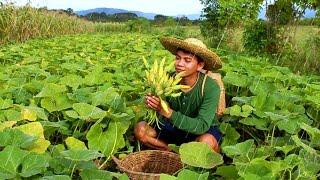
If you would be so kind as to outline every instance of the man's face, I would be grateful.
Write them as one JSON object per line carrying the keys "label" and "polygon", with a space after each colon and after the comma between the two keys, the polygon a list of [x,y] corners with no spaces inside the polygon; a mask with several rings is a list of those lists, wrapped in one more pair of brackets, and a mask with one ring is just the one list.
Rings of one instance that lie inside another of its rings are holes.
{"label": "man's face", "polygon": [[203,62],[199,62],[199,61],[198,57],[193,54],[179,50],[178,50],[176,54],[175,61],[175,69],[177,73],[182,72],[180,71],[184,71],[186,72],[182,75],[185,77],[192,75],[193,75],[203,68],[204,64]]}

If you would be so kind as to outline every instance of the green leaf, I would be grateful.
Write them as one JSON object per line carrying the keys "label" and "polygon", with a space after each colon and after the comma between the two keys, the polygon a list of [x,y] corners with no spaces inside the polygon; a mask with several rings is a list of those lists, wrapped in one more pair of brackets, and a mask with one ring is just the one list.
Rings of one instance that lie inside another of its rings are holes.
{"label": "green leaf", "polygon": [[311,176],[318,174],[320,170],[320,158],[319,154],[314,154],[314,152],[306,149],[301,149],[299,153],[299,156],[302,161],[303,162],[299,164],[298,169],[306,174],[310,175]]}
{"label": "green leaf", "polygon": [[219,128],[223,134],[225,134],[223,138],[223,140],[221,146],[222,147],[229,145],[233,145],[236,144],[238,139],[240,138],[240,134],[236,131],[237,130],[230,125],[231,124],[225,123],[221,123],[221,124]]}
{"label": "green leaf", "polygon": [[286,161],[286,163],[288,167],[288,168],[292,169],[302,163],[301,157],[297,156],[299,155],[293,154],[289,154],[291,155],[286,156],[284,160],[285,163]]}
{"label": "green leaf", "polygon": [[226,153],[227,156],[231,157],[239,155],[244,155],[248,154],[250,149],[255,148],[254,140],[250,139],[248,140],[244,141],[246,142],[239,143],[235,145],[231,146],[227,146],[223,147],[223,152]]}
{"label": "green leaf", "polygon": [[230,109],[230,115],[233,116],[240,116],[241,114],[241,107],[239,105],[235,105],[227,109]]}
{"label": "green leaf", "polygon": [[4,110],[4,114],[8,122],[9,121],[18,121],[22,120],[21,112],[11,109],[7,109],[9,110]]}
{"label": "green leaf", "polygon": [[0,137],[1,141],[0,142],[0,146],[3,147],[10,145],[26,149],[32,146],[33,144],[37,139],[36,137],[25,134],[21,131],[17,129],[5,129],[4,131],[0,132]]}
{"label": "green leaf", "polygon": [[255,108],[259,110],[262,110],[266,111],[267,110],[263,109],[267,96],[267,93],[266,92],[262,92],[253,97],[252,102],[251,100],[251,105]]}
{"label": "green leaf", "polygon": [[2,109],[6,109],[12,106],[13,104],[13,100],[11,99],[4,99],[4,101],[1,97],[0,100],[0,111]]}
{"label": "green leaf", "polygon": [[175,144],[168,144],[168,147],[174,152],[179,153],[179,146],[178,146]]}
{"label": "green leaf", "polygon": [[269,122],[269,120],[264,118],[257,118],[253,117],[249,117],[247,118],[241,119],[239,122],[243,124],[251,126],[255,126],[257,129],[264,130],[268,130],[268,127],[267,129]]}
{"label": "green leaf", "polygon": [[238,102],[244,104],[248,104],[250,101],[251,103],[251,101],[253,97],[248,97],[245,96],[241,97],[234,97],[233,96],[232,101]]}
{"label": "green leaf", "polygon": [[35,111],[31,109],[27,108],[23,108],[25,109],[22,109],[21,113],[22,115],[22,119],[26,120],[33,121],[37,120],[37,115]]}
{"label": "green leaf", "polygon": [[291,117],[277,122],[276,125],[277,125],[279,129],[284,130],[289,133],[292,134],[296,134],[300,130],[299,123],[306,123],[311,124],[311,119],[310,121],[306,115],[299,115],[295,116],[289,116]]}
{"label": "green leaf", "polygon": [[43,108],[40,108],[36,106],[25,106],[27,107],[22,107],[21,113],[22,117],[22,119],[25,119],[30,121],[34,121],[38,119],[39,118],[44,120],[48,120],[48,118]]}
{"label": "green leaf", "polygon": [[244,75],[233,72],[228,72],[224,78],[223,77],[223,82],[227,84],[230,84],[241,87],[246,87],[250,81],[249,77]]}
{"label": "green leaf", "polygon": [[239,171],[238,170],[239,175],[245,179],[254,179],[252,178],[259,179],[274,179],[276,178],[272,176],[272,171],[267,166],[267,162],[264,160],[259,159],[261,158],[258,158],[254,159],[249,163],[238,165],[237,163],[236,165]]}
{"label": "green leaf", "polygon": [[187,169],[182,169],[184,170],[180,171],[177,177],[178,180],[187,180],[185,179],[192,180],[207,180],[209,176],[209,172],[208,172],[201,174],[195,172]]}
{"label": "green leaf", "polygon": [[297,147],[298,146],[292,145],[285,145],[283,146],[278,146],[274,147],[276,150],[281,151],[286,154],[287,154],[291,151]]}
{"label": "green leaf", "polygon": [[99,85],[102,84],[108,80],[112,79],[112,75],[111,73],[107,73],[101,72],[104,70],[100,67],[96,67],[93,72],[91,72],[87,75],[85,77],[83,82],[87,85],[91,86],[95,85]]}
{"label": "green leaf", "polygon": [[24,158],[28,153],[25,151],[21,150],[17,147],[13,146],[6,146],[3,151],[0,152],[0,178],[3,179],[10,179],[14,178],[18,175],[17,170],[18,172],[18,167],[22,162]]}
{"label": "green leaf", "polygon": [[118,177],[118,180],[130,180],[127,174],[125,173],[122,174],[122,175]]}
{"label": "green leaf", "polygon": [[254,109],[252,106],[246,104],[241,107],[242,109],[241,117],[242,116],[243,117],[247,117],[251,114]]}
{"label": "green leaf", "polygon": [[219,166],[216,171],[216,174],[220,176],[224,179],[238,179],[239,177],[238,173],[236,172],[238,172],[234,165],[230,165],[226,166]]}
{"label": "green leaf", "polygon": [[61,84],[64,85],[71,87],[74,89],[78,88],[79,86],[83,84],[82,81],[83,83],[83,78],[80,76],[73,74],[69,74],[71,75],[67,75],[61,78],[60,81]]}
{"label": "green leaf", "polygon": [[[254,158],[250,163],[247,170],[245,171],[247,172],[258,175],[262,175],[263,176],[267,175],[272,177],[274,178],[275,176],[276,178],[279,173],[287,168],[286,163],[283,161],[268,161],[264,159],[260,158]],[[267,173],[265,174],[258,171],[257,170],[258,167],[262,167],[262,169],[267,168],[266,171]]]}
{"label": "green leaf", "polygon": [[130,122],[124,121],[111,121],[108,127],[104,132],[101,124],[96,124],[92,126],[91,127],[86,136],[87,137],[89,149],[92,149],[100,151],[109,159],[117,150],[124,147],[125,146],[125,142],[123,136],[123,135],[127,130],[129,128]]}
{"label": "green leaf", "polygon": [[103,91],[99,91],[92,94],[92,104],[95,106],[102,105],[106,105],[110,107],[111,106],[119,100],[120,96],[115,88],[108,88],[107,90]]}
{"label": "green leaf", "polygon": [[103,170],[99,170],[91,169],[93,170],[87,169],[89,170],[85,170],[80,173],[81,179],[84,180],[112,180],[112,178],[111,173]]}
{"label": "green leaf", "polygon": [[299,123],[300,127],[301,128],[305,130],[308,134],[310,137],[311,143],[315,145],[319,145],[320,143],[320,130],[316,128],[314,128],[305,123],[301,122],[303,123]]}
{"label": "green leaf", "polygon": [[66,95],[56,95],[58,96],[51,97],[47,97],[42,99],[41,102],[41,106],[46,109],[50,112],[59,111],[63,111],[61,110],[67,109],[72,107],[72,105],[70,101]]}
{"label": "green leaf", "polygon": [[62,151],[61,154],[62,156],[67,159],[74,161],[89,161],[95,159],[99,157],[103,157],[103,154],[102,154],[95,150],[91,150],[77,149],[70,149],[72,150]]}
{"label": "green leaf", "polygon": [[298,136],[296,135],[292,135],[294,136],[291,136],[293,141],[294,141],[296,145],[301,147],[309,153],[315,155],[316,157],[316,155],[320,157],[320,156],[317,152],[316,150],[302,142]]}
{"label": "green leaf", "polygon": [[252,93],[256,95],[260,94],[261,93],[265,93],[272,92],[276,91],[276,87],[272,84],[268,82],[264,81],[261,81],[261,79],[259,80],[254,81],[250,87],[249,88]]}
{"label": "green leaf", "polygon": [[48,157],[45,155],[41,155],[33,153],[30,153],[24,158],[20,175],[23,177],[29,177],[38,174],[43,173],[48,169],[46,169],[49,165]]}
{"label": "green leaf", "polygon": [[186,143],[181,145],[179,149],[180,158],[183,163],[196,167],[208,168],[212,168],[218,165],[223,163],[223,160],[221,155],[213,151],[207,144],[198,142],[189,142],[191,143]]}
{"label": "green leaf", "polygon": [[69,98],[70,99],[77,102],[88,103],[90,103],[92,98],[91,99],[92,94],[95,90],[94,89],[90,87],[85,87],[87,88],[83,88],[74,90],[72,94],[70,93],[67,94]]}
{"label": "green leaf", "polygon": [[52,83],[48,83],[50,84],[46,84],[42,89],[41,92],[36,95],[36,97],[53,97],[57,95],[58,94],[60,94],[67,91],[66,87],[63,85],[59,85]]}
{"label": "green leaf", "polygon": [[68,110],[70,111],[65,111],[66,115],[72,118],[76,119],[80,118],[77,112],[73,110]]}
{"label": "green leaf", "polygon": [[7,128],[12,128],[12,126],[13,126],[18,122],[14,121],[4,121],[6,122],[2,122],[0,125],[0,131],[2,131]]}
{"label": "green leaf", "polygon": [[81,141],[73,137],[68,137],[65,141],[68,148],[69,149],[73,149],[86,150],[87,148],[84,142]]}
{"label": "green leaf", "polygon": [[101,109],[91,105],[84,103],[77,103],[73,104],[73,109],[78,113],[80,118],[84,120],[93,119],[100,119],[106,116],[106,112],[102,110]]}
{"label": "green leaf", "polygon": [[30,123],[16,127],[16,128],[20,130],[24,133],[28,135],[34,136],[38,138],[33,144],[32,146],[27,149],[30,151],[40,153],[44,153],[50,144],[50,141],[45,140],[44,135],[44,131],[42,126],[41,123],[37,122],[33,122],[31,123]]}
{"label": "green leaf", "polygon": [[288,121],[289,115],[285,115],[279,114],[272,112],[265,112],[265,113],[271,120],[275,122],[283,120]]}
{"label": "green leaf", "polygon": [[177,180],[177,177],[166,174],[160,174],[160,180]]}

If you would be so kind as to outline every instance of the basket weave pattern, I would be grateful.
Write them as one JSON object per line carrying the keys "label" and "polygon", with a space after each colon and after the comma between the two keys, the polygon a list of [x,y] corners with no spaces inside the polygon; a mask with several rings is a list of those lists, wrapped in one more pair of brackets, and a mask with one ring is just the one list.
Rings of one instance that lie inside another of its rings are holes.
{"label": "basket weave pattern", "polygon": [[131,180],[160,180],[160,174],[163,173],[172,175],[183,167],[179,155],[171,152],[155,150],[145,150],[147,151],[142,151],[130,154],[121,160],[117,159],[118,158],[113,157],[113,159],[116,163],[121,171],[125,172],[129,176]]}

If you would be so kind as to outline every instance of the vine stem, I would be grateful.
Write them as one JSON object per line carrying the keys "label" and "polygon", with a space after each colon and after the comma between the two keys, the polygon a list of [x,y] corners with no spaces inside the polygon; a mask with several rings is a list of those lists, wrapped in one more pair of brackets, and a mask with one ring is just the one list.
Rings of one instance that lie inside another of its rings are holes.
{"label": "vine stem", "polygon": [[76,166],[78,164],[75,163],[72,169],[71,176],[70,174],[71,180]]}
{"label": "vine stem", "polygon": [[271,146],[273,146],[273,142],[275,129],[275,124],[273,127],[271,139]]}

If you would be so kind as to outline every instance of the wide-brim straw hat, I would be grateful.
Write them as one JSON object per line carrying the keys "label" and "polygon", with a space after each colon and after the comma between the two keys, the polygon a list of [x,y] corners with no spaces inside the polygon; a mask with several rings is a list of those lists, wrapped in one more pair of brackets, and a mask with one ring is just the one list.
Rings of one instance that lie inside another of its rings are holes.
{"label": "wide-brim straw hat", "polygon": [[194,54],[199,57],[203,60],[205,64],[203,69],[208,70],[216,70],[221,68],[222,67],[222,63],[220,57],[215,53],[209,49],[207,47],[202,41],[194,38],[188,38],[184,40],[174,38],[170,37],[163,37],[159,40],[164,47],[166,49],[176,56],[177,49],[182,49]]}

